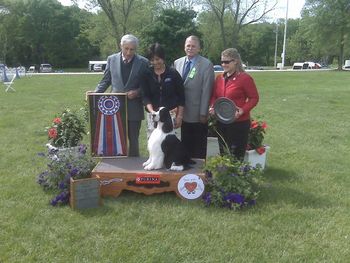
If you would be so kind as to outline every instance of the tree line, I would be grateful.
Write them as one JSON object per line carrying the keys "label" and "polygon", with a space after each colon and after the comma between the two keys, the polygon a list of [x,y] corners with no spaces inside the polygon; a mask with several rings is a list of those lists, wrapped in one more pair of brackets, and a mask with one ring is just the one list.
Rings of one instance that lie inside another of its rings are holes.
{"label": "tree line", "polygon": [[[219,63],[221,50],[230,47],[235,47],[240,51],[243,60],[247,65],[264,66],[272,66],[281,60],[285,20],[281,19],[271,22],[273,11],[276,7],[277,1],[271,0],[124,0],[85,0],[85,9],[78,8],[79,0],[75,0],[73,6],[63,6],[56,0],[0,0],[0,62],[13,66],[21,65],[28,66],[33,64],[52,63],[56,68],[77,67],[87,67],[88,60],[104,60],[108,55],[116,52],[121,36],[130,32],[141,39],[139,54],[145,54],[150,43],[158,42],[166,47],[168,64],[183,54],[183,44],[186,37],[191,34],[198,35],[202,40],[202,53],[215,64]],[[340,69],[345,59],[350,59],[350,2],[346,0],[306,0],[300,19],[289,19],[287,24],[286,65],[290,65],[295,62],[314,61],[324,64],[337,63]]]}

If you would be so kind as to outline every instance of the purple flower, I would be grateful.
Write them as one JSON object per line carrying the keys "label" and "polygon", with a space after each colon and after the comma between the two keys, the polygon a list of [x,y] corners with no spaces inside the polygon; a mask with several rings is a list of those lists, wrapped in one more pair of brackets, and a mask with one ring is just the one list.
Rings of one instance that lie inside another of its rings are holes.
{"label": "purple flower", "polygon": [[66,185],[64,181],[62,181],[60,182],[58,187],[60,188],[58,189],[64,190],[66,187]]}
{"label": "purple flower", "polygon": [[246,173],[250,171],[251,169],[250,165],[243,165],[245,166],[241,167],[241,171],[244,173]]}
{"label": "purple flower", "polygon": [[69,197],[70,195],[68,191],[62,191],[62,192],[58,194],[55,198],[52,199],[50,203],[52,206],[56,206],[58,204],[67,204],[69,201]]}
{"label": "purple flower", "polygon": [[213,176],[211,171],[206,170],[205,173],[205,175],[208,180],[212,179]]}
{"label": "purple flower", "polygon": [[79,150],[79,153],[83,155],[86,154],[87,149],[86,145],[81,144],[79,147],[78,152]]}
{"label": "purple flower", "polygon": [[36,154],[40,157],[45,157],[46,156],[45,153],[41,152],[40,152]]}
{"label": "purple flower", "polygon": [[210,192],[206,192],[202,197],[203,200],[207,206],[209,206],[211,202],[211,194]]}
{"label": "purple flower", "polygon": [[45,172],[40,173],[37,178],[37,183],[41,185],[45,184],[47,180],[46,178],[48,174],[48,171],[43,171]]}
{"label": "purple flower", "polygon": [[233,177],[238,176],[237,174],[233,173],[232,173],[229,175]]}
{"label": "purple flower", "polygon": [[223,196],[223,200],[226,202],[232,203],[230,202],[232,202],[242,205],[244,202],[244,196],[240,194],[236,193],[232,193],[231,192],[227,193],[227,194]]}
{"label": "purple flower", "polygon": [[70,176],[73,177],[78,174],[79,170],[78,168],[73,168],[70,172]]}

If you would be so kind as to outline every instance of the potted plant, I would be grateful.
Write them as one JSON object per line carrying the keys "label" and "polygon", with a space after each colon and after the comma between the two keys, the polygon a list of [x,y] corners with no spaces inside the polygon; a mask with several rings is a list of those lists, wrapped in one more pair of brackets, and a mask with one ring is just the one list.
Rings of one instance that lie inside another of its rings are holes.
{"label": "potted plant", "polygon": [[247,150],[244,159],[245,161],[250,163],[251,165],[255,167],[259,164],[263,169],[265,168],[266,160],[267,155],[266,157],[267,151],[271,148],[268,146],[263,144],[264,137],[266,132],[267,126],[266,122],[257,120],[252,120],[250,130],[249,130]]}
{"label": "potted plant", "polygon": [[61,114],[55,117],[50,125],[46,129],[48,133],[49,144],[54,147],[59,148],[67,148],[74,147],[78,146],[81,142],[85,133],[86,135],[85,125],[86,123],[84,117],[80,115],[76,112],[72,111],[67,107]]}
{"label": "potted plant", "polygon": [[255,204],[259,194],[259,189],[262,182],[261,169],[252,167],[248,163],[239,161],[230,154],[226,154],[220,157],[220,155],[208,158],[204,167],[206,178],[206,182],[205,191],[202,198],[206,206],[224,207],[235,210]]}
{"label": "potted plant", "polygon": [[52,206],[69,204],[70,196],[71,179],[77,180],[87,178],[91,178],[91,170],[95,167],[96,163],[87,152],[87,147],[84,145],[78,145],[78,154],[74,154],[70,153],[59,156],[57,148],[49,148],[48,154],[39,154],[48,158],[48,161],[46,170],[38,175],[37,179],[37,183],[42,186],[44,190],[52,191],[56,194],[50,202]]}

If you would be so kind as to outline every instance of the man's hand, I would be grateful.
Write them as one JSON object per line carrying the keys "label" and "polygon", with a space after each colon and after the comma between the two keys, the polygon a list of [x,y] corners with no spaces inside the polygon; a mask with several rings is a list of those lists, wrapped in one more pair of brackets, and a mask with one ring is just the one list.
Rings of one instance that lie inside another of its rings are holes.
{"label": "man's hand", "polygon": [[138,91],[136,90],[131,90],[127,92],[127,95],[128,99],[136,99],[134,98],[138,97]]}

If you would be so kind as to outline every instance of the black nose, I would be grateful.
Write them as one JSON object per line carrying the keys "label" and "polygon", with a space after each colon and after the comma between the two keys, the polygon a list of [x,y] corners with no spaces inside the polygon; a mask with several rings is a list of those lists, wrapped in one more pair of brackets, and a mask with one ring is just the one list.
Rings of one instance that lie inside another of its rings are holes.
{"label": "black nose", "polygon": [[157,115],[154,113],[152,113],[152,117],[155,117]]}

